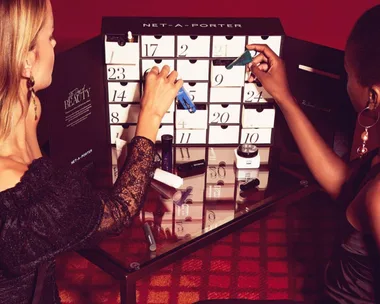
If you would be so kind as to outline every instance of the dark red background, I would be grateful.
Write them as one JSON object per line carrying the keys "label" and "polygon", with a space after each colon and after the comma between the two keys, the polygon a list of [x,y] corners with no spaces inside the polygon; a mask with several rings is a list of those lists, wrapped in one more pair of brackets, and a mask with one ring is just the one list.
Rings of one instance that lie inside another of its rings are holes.
{"label": "dark red background", "polygon": [[245,0],[224,1],[204,0],[181,1],[177,0],[139,0],[135,1],[125,0],[52,0],[55,17],[55,35],[58,41],[57,51],[61,51],[84,41],[100,33],[102,16],[167,16],[210,17],[276,17],[280,18],[287,35],[297,38],[340,49],[344,49],[346,39],[357,18],[366,10],[376,4],[380,4],[380,0],[267,0],[261,1],[253,0],[249,1]]}

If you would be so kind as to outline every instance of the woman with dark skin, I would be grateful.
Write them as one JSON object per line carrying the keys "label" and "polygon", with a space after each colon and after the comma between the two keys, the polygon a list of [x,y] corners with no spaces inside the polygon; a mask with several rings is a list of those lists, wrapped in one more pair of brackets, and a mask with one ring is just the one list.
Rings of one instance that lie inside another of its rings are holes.
{"label": "woman with dark skin", "polygon": [[[323,140],[302,111],[289,89],[284,63],[267,45],[247,45],[248,49],[260,52],[247,67],[252,72],[248,82],[252,82],[257,78],[276,101],[284,116],[303,157],[316,180],[321,186],[341,207],[340,229],[335,250],[326,268],[325,277],[325,293],[319,303],[351,303],[355,304],[380,303],[380,254],[380,157],[379,148],[368,152],[363,144],[357,150],[359,158],[348,164],[344,163]],[[348,39],[345,52],[345,67],[348,77],[347,89],[352,103],[359,114],[358,121],[363,129],[360,142],[372,141],[374,147],[379,147],[380,131],[379,113],[380,107],[380,4],[364,13],[356,23]],[[290,303],[291,301],[210,300],[205,303]]]}
{"label": "woman with dark skin", "polygon": [[148,187],[154,172],[154,144],[162,118],[170,106],[183,83],[182,79],[177,81],[177,72],[164,65],[161,71],[155,66],[146,74],[144,90],[136,133],[132,141],[126,166],[109,194],[101,195],[94,191],[81,173],[72,168],[56,168],[48,158],[43,157],[37,140],[36,129],[41,113],[41,105],[35,93],[50,85],[54,62],[54,49],[56,42],[53,36],[54,24],[50,0],[1,0],[0,5],[0,304],[56,304],[60,303],[54,275],[55,266],[54,257],[62,252],[84,248],[103,237],[120,232],[130,223],[141,207]]}

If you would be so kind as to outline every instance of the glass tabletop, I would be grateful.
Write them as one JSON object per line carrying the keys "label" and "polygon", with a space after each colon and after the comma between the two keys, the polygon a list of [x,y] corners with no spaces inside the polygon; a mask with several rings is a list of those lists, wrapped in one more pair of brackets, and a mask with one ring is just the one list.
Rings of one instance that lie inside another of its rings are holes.
{"label": "glass tabletop", "polygon": [[[295,192],[303,187],[298,175],[283,170],[277,165],[270,147],[259,147],[260,161],[260,167],[255,169],[237,169],[235,163],[235,147],[207,146],[209,147],[175,147],[173,151],[174,169],[175,174],[179,165],[198,160],[205,160],[205,165],[203,169],[183,174],[183,184],[179,189],[169,192],[160,183],[154,182],[147,194],[144,206],[132,226],[128,227],[121,235],[103,240],[98,246],[110,257],[123,268],[129,271],[143,267],[164,255],[174,251],[200,238],[205,238],[211,233],[249,213],[255,212],[273,203],[280,198]],[[149,243],[143,228],[144,223],[148,223],[156,244],[156,251],[149,250]],[[241,185],[256,179],[255,184],[242,192]],[[182,199],[178,200],[178,193]]]}

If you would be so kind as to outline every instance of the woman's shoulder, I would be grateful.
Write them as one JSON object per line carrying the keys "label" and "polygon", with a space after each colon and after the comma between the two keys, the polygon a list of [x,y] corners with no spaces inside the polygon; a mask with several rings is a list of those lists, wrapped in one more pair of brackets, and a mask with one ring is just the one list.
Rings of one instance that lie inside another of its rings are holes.
{"label": "woman's shoulder", "polygon": [[28,179],[32,176],[33,179],[39,179],[44,173],[51,166],[50,161],[46,158],[41,157],[34,160],[29,165],[19,162],[8,157],[0,157],[0,193],[5,192],[12,189],[17,187],[23,180]]}
{"label": "woman's shoulder", "polygon": [[15,187],[20,181],[22,177],[28,169],[28,166],[12,159],[7,157],[0,157],[0,191],[4,191],[11,188]]}

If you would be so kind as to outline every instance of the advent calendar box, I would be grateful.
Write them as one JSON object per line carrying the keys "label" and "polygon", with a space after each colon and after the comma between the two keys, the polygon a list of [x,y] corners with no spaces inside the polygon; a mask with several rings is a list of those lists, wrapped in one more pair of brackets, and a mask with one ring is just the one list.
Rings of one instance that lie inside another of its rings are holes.
{"label": "advent calendar box", "polygon": [[[156,140],[159,145],[162,134],[171,134],[174,138],[173,143],[177,146],[192,146],[196,145],[211,146],[236,146],[242,143],[250,143],[265,147],[272,146],[275,115],[275,108],[273,99],[262,87],[259,83],[248,83],[245,66],[235,66],[231,69],[226,69],[226,65],[242,54],[249,43],[267,43],[280,57],[285,36],[279,19],[273,18],[192,18],[104,17],[102,24],[102,32],[104,52],[103,62],[105,70],[104,84],[107,91],[108,128],[110,136],[109,144],[116,146],[118,138],[130,143],[136,127],[138,108],[135,104],[143,94],[143,76],[151,67],[167,65],[176,70],[184,81],[184,86],[198,109],[192,115],[175,100],[175,108],[167,112],[168,119],[164,119]],[[117,177],[118,161],[114,158],[113,163],[114,181]]]}
{"label": "advent calendar box", "polygon": [[289,84],[302,109],[311,120],[326,141],[341,155],[351,142],[354,116],[345,89],[345,75],[343,65],[344,52],[286,36],[278,18],[184,18],[162,17],[103,17],[101,35],[57,56],[52,86],[39,94],[44,106],[41,123],[39,127],[40,143],[46,152],[58,163],[97,169],[102,175],[102,180],[109,176],[106,183],[110,186],[118,174],[121,150],[127,148],[115,145],[127,143],[133,138],[140,109],[139,101],[143,93],[143,74],[154,65],[161,67],[166,64],[177,70],[184,81],[184,85],[198,109],[194,114],[190,114],[175,101],[164,117],[157,138],[159,148],[161,134],[172,134],[174,138],[174,157],[183,162],[196,159],[214,147],[235,147],[242,143],[256,143],[269,161],[273,146],[281,146],[281,157],[286,161],[303,163],[281,112],[270,95],[263,88],[260,83],[248,83],[244,67],[236,66],[229,70],[224,67],[242,53],[249,42],[267,44],[286,62]]}

